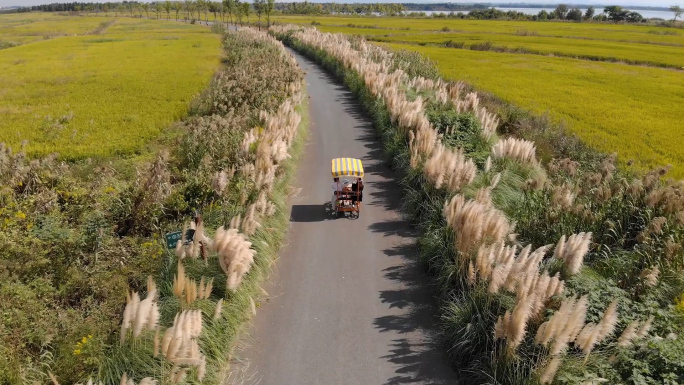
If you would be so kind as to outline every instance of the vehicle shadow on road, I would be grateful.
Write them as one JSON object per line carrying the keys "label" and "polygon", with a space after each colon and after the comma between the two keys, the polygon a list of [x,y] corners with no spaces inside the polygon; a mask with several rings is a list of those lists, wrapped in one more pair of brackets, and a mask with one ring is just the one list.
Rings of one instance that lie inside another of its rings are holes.
{"label": "vehicle shadow on road", "polygon": [[320,204],[318,205],[292,205],[290,217],[290,222],[318,222],[322,221],[335,219],[333,215],[328,211],[330,209],[324,204]]}

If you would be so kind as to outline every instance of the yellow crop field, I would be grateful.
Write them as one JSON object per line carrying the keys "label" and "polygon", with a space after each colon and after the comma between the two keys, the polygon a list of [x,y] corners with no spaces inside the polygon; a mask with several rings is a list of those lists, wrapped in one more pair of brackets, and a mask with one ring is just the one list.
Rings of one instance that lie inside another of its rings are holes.
{"label": "yellow crop field", "polygon": [[[516,34],[521,33],[570,38],[666,44],[671,44],[684,46],[684,31],[678,29],[674,30],[670,28],[632,25],[618,25],[591,23],[538,22],[528,21],[501,21],[479,20],[407,18],[393,17],[346,17],[324,16],[277,16],[272,19],[282,23],[309,25],[314,21],[324,26],[346,26],[350,24],[367,27],[394,29],[408,29],[414,33],[424,31],[439,31],[446,27],[452,31],[461,32],[503,34]],[[675,33],[670,36],[663,33]]]}
{"label": "yellow crop field", "polygon": [[538,113],[548,112],[557,119],[561,119],[588,144],[608,153],[617,152],[621,161],[634,160],[637,166],[644,167],[673,164],[672,176],[684,177],[684,123],[681,111],[684,104],[684,73],[665,69],[532,55],[523,55],[394,44],[388,44],[390,48],[415,50],[436,61],[442,74],[448,78],[465,80],[479,88],[493,93],[507,101]]}
{"label": "yellow crop field", "polygon": [[471,46],[488,42],[498,47],[504,47],[508,50],[520,50],[539,54],[587,58],[595,60],[624,61],[639,64],[647,64],[655,66],[672,67],[684,69],[684,47],[674,46],[666,46],[650,44],[629,43],[598,40],[571,39],[552,37],[524,36],[500,34],[441,33],[436,34],[415,34],[411,35],[399,34],[387,37],[381,36],[368,36],[374,40],[390,42],[402,42],[414,44],[442,44],[448,41],[465,44],[465,48]]}
{"label": "yellow crop field", "polygon": [[[209,82],[220,62],[221,44],[219,37],[203,27],[172,22],[120,18],[101,35],[84,34],[102,23],[103,18],[56,16],[66,24],[64,31],[77,29],[82,34],[58,37],[0,50],[0,128],[0,141],[17,148],[26,139],[26,150],[29,155],[42,155],[54,152],[67,159],[135,153],[165,128],[186,113],[190,102]],[[43,31],[46,24],[54,21],[38,19],[35,23],[27,22],[21,25],[22,31]],[[0,29],[5,27],[5,16],[0,16]],[[17,19],[8,17],[8,25]]]}
{"label": "yellow crop field", "polygon": [[102,23],[112,19],[111,18],[97,17],[69,17],[46,13],[20,13],[16,14],[9,14],[0,16],[0,40],[22,43],[32,42],[62,36],[82,35],[90,32],[94,30]]}

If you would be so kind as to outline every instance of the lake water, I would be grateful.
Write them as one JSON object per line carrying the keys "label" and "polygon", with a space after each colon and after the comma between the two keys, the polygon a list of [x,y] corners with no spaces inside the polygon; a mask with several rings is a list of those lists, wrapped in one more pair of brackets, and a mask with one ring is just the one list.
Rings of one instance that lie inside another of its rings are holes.
{"label": "lake water", "polygon": [[[636,10],[636,12],[640,13],[643,17],[648,18],[661,18],[667,20],[673,19],[674,15],[672,12],[664,11],[652,11]],[[531,15],[535,15],[544,10],[550,13],[556,9],[554,8],[507,8],[495,7],[502,11],[511,11],[511,10]],[[448,13],[450,12],[438,11],[424,11],[427,15],[439,13]],[[602,13],[602,9],[596,8],[595,14],[599,14]],[[587,9],[581,9],[582,12],[585,13]]]}

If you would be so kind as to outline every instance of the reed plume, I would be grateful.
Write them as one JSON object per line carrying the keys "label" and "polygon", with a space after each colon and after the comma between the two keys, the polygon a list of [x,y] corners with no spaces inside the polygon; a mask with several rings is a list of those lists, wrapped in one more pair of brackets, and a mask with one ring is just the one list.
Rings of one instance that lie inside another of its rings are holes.
{"label": "reed plume", "polygon": [[444,187],[450,191],[457,191],[464,185],[470,184],[475,177],[476,171],[476,167],[474,163],[471,159],[466,159],[461,148],[450,149],[441,144],[437,144],[430,157],[426,162],[423,169],[427,178],[438,188]]}
{"label": "reed plume", "polygon": [[535,338],[536,344],[547,345],[553,341],[550,351],[550,355],[558,355],[564,352],[570,342],[573,342],[582,329],[585,321],[588,300],[588,296],[584,296],[579,299],[575,297],[564,300],[559,308],[548,321],[544,322],[538,329]]}
{"label": "reed plume", "polygon": [[555,258],[563,260],[567,274],[574,275],[579,272],[583,264],[584,257],[588,251],[591,242],[592,234],[591,232],[586,233],[582,232],[582,233],[572,235],[566,240],[565,235],[562,236],[557,245],[554,252]]}
{"label": "reed plume", "polygon": [[640,277],[643,281],[646,287],[655,287],[658,283],[658,278],[660,274],[660,270],[657,265],[652,267],[645,269],[641,272]]}
{"label": "reed plume", "polygon": [[636,334],[637,338],[641,339],[646,337],[647,336],[650,329],[653,321],[654,321],[654,316],[650,316],[647,320],[638,330]]}
{"label": "reed plume", "polygon": [[536,150],[534,143],[529,141],[510,137],[505,139],[499,140],[492,148],[492,154],[494,158],[508,158],[524,163],[537,163],[535,154]]}
{"label": "reed plume", "polygon": [[558,356],[554,356],[544,369],[540,379],[542,384],[547,384],[552,382],[559,367],[563,360]]}
{"label": "reed plume", "polygon": [[502,212],[490,206],[487,206],[473,200],[466,201],[462,195],[455,195],[451,200],[445,203],[443,210],[443,214],[446,219],[448,224],[456,235],[455,240],[455,248],[463,255],[467,255],[481,245],[502,242],[511,231],[512,227],[505,216]]}
{"label": "reed plume", "polygon": [[254,260],[255,250],[251,249],[252,243],[247,240],[244,235],[233,229],[225,230],[222,226],[216,231],[215,242],[215,248],[218,254],[219,262],[222,269],[227,276],[227,288],[234,291],[239,285],[243,277],[249,270]]}
{"label": "reed plume", "polygon": [[[165,331],[161,344],[161,352],[163,356],[177,367],[184,366],[191,366],[200,367],[205,365],[206,357],[200,351],[198,339],[202,331],[202,314],[200,310],[186,310],[175,315],[173,325]],[[198,377],[200,381],[203,379]]]}
{"label": "reed plume", "polygon": [[223,302],[223,298],[222,298],[217,302],[213,318],[213,320],[217,320],[220,318],[222,309]]}
{"label": "reed plume", "polygon": [[639,325],[639,320],[635,320],[630,322],[618,339],[618,346],[625,348],[630,346],[635,338],[637,338],[637,329]]}
{"label": "reed plume", "polygon": [[157,290],[156,286],[150,277],[148,277],[148,292],[145,299],[141,301],[137,291],[130,294],[127,293],[127,303],[124,309],[123,317],[120,334],[120,344],[124,343],[128,329],[133,328],[133,338],[138,337],[143,330],[155,330],[159,319],[159,311],[157,302]]}

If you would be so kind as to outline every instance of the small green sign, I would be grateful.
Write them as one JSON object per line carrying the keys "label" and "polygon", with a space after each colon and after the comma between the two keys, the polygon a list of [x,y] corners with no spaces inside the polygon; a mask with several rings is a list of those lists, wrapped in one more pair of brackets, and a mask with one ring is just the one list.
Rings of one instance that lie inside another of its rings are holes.
{"label": "small green sign", "polygon": [[177,243],[182,237],[182,231],[178,231],[174,232],[168,233],[165,236],[166,241],[168,249],[173,249],[175,248]]}
{"label": "small green sign", "polygon": [[[174,249],[178,241],[182,239],[182,231],[178,231],[165,234],[166,243],[169,249]],[[195,230],[193,229],[189,229],[186,231],[185,244],[188,244],[193,241]]]}

